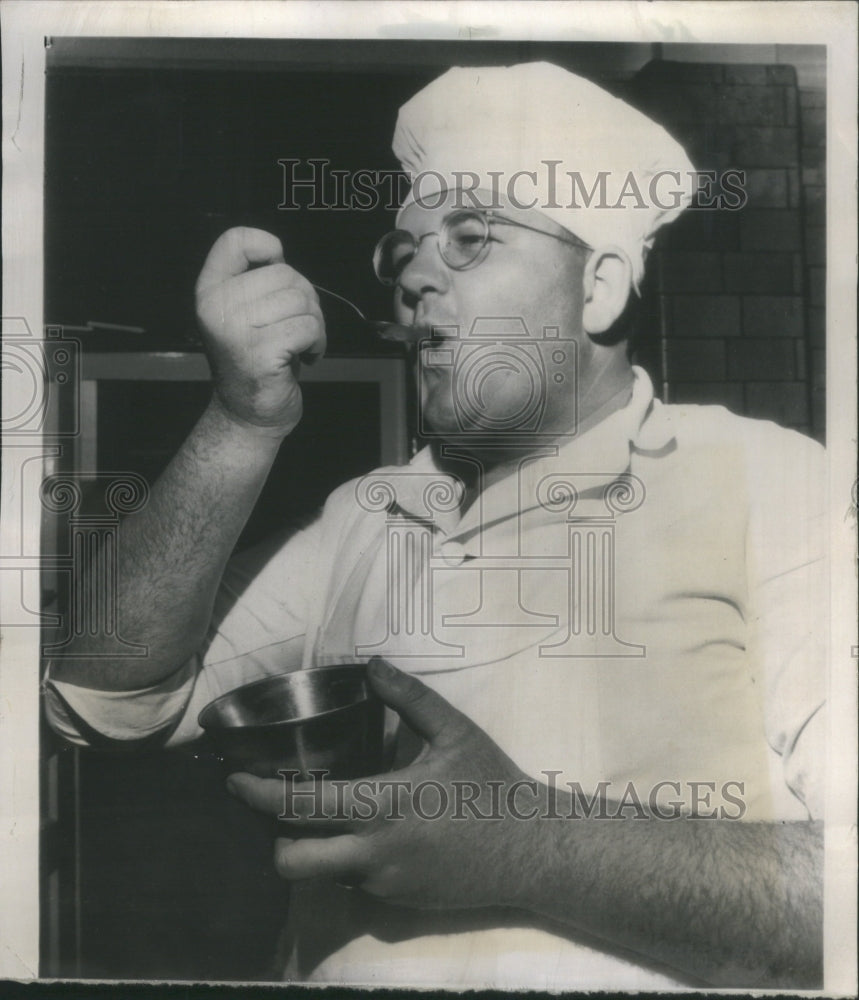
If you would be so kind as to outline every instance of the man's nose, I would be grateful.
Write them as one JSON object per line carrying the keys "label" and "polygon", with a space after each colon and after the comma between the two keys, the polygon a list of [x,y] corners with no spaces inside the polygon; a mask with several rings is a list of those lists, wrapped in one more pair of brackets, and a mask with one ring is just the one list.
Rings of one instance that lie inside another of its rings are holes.
{"label": "man's nose", "polygon": [[404,299],[412,299],[416,302],[428,293],[445,293],[449,287],[449,268],[443,260],[438,248],[438,233],[428,233],[418,240],[414,256],[403,269],[397,281],[402,290]]}

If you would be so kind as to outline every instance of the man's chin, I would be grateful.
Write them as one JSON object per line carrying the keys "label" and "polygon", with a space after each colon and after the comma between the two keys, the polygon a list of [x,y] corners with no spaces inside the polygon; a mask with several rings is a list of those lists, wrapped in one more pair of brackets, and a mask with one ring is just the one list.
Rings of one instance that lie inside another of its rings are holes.
{"label": "man's chin", "polygon": [[432,422],[425,420],[423,425],[425,438],[451,444],[461,445],[474,438],[474,434],[464,431],[456,422]]}
{"label": "man's chin", "polygon": [[463,432],[449,391],[445,392],[440,391],[440,387],[434,387],[436,391],[423,391],[420,403],[419,425],[425,436],[434,438],[445,439],[450,435],[457,435]]}
{"label": "man's chin", "polygon": [[502,454],[506,455],[512,443],[513,450],[518,452],[517,445],[521,448],[523,442],[517,436],[489,430],[479,431],[473,428],[464,429],[459,423],[455,422],[431,425],[424,423],[424,436],[432,445],[437,454],[449,453],[463,456],[467,455],[479,460],[482,465],[494,464]]}
{"label": "man's chin", "polygon": [[524,449],[532,448],[544,440],[536,430],[533,435],[522,429],[505,427],[504,414],[499,412],[494,419],[483,414],[484,419],[467,419],[468,415],[455,408],[451,399],[434,393],[425,396],[421,408],[419,425],[421,437],[448,446],[455,446],[458,451],[478,455],[496,456],[502,452],[520,453]]}
{"label": "man's chin", "polygon": [[474,438],[474,432],[463,428],[458,415],[451,407],[443,405],[438,406],[429,405],[422,408],[420,415],[420,421],[421,433],[426,439],[446,444],[454,444],[458,446],[467,445],[468,441]]}

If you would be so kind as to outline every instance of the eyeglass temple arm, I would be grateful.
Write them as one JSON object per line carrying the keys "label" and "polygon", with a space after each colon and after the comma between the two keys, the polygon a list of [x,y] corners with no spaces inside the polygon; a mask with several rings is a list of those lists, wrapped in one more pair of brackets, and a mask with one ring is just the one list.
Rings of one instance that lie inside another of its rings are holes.
{"label": "eyeglass temple arm", "polygon": [[590,245],[571,234],[569,237],[559,234],[551,233],[547,231],[524,223],[517,220],[513,220],[502,216],[497,216],[490,212],[486,212],[487,216],[494,222],[500,224],[505,224],[521,228],[557,239],[562,242],[582,248],[590,251],[593,249]]}

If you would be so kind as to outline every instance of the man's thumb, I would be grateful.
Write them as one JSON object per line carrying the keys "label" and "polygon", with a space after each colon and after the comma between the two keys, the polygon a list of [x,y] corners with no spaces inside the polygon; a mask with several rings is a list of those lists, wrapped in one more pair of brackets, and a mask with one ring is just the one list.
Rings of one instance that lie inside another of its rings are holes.
{"label": "man's thumb", "polygon": [[471,724],[467,717],[451,706],[449,702],[413,676],[398,670],[381,658],[375,657],[368,663],[368,671],[374,690],[385,703],[396,710],[407,723],[419,734],[433,743],[452,741],[461,730]]}

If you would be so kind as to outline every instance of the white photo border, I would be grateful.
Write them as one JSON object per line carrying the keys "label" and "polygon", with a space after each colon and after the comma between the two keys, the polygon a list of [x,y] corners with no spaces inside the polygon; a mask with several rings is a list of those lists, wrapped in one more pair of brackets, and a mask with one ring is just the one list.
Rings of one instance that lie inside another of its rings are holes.
{"label": "white photo border", "polygon": [[[838,2],[544,2],[513,2],[315,2],[267,0],[179,3],[168,0],[128,3],[117,0],[4,0],[1,6],[3,55],[3,332],[11,319],[23,319],[34,334],[43,326],[43,204],[45,40],[49,36],[275,38],[398,38],[671,42],[691,44],[827,45],[827,427],[832,567],[830,677],[831,718],[826,819],[825,995],[850,995],[856,991],[856,593],[856,230],[857,6]],[[0,977],[20,981],[39,977],[39,854],[38,628],[8,628],[4,629],[0,670],[0,883],[4,887],[0,920]],[[1,547],[6,566],[14,568],[28,538],[39,537],[39,511],[29,511],[25,524],[8,515],[22,463],[39,456],[41,444],[4,440]],[[29,387],[4,371],[3,414],[18,413]],[[0,622],[11,595],[0,597]],[[28,599],[39,601],[37,586]]]}

